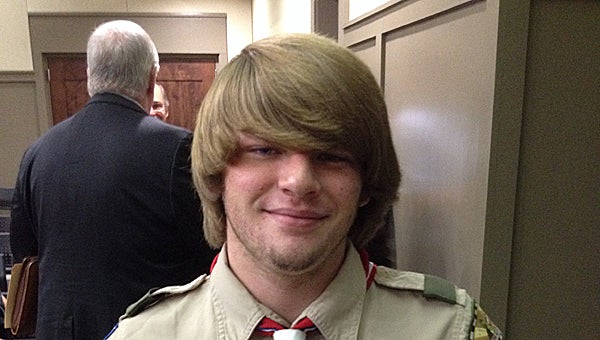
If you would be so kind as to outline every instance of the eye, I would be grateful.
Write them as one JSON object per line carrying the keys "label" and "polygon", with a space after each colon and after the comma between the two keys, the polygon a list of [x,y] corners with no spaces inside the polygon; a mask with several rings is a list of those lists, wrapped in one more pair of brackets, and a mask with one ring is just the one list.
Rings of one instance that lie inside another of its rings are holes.
{"label": "eye", "polygon": [[285,151],[282,148],[273,143],[254,136],[247,134],[241,134],[239,138],[238,145],[238,154],[241,156],[247,156],[255,158],[271,158],[281,154]]}
{"label": "eye", "polygon": [[257,146],[249,148],[249,152],[256,155],[262,156],[266,156],[275,155],[281,153],[276,148],[268,146]]}

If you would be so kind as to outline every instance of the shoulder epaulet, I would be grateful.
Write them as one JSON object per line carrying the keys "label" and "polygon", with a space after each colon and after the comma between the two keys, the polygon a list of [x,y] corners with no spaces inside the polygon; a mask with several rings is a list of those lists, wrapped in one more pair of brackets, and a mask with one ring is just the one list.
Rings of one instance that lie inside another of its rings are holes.
{"label": "shoulder epaulet", "polygon": [[390,288],[416,291],[420,291],[423,296],[428,299],[434,299],[446,302],[446,303],[455,304],[459,303],[457,296],[457,288],[454,284],[447,280],[436,276],[413,272],[405,271],[401,271],[381,266],[378,266],[375,281],[379,284]]}
{"label": "shoulder epaulet", "polygon": [[195,289],[202,285],[207,279],[209,275],[205,274],[187,284],[180,286],[171,286],[160,288],[154,288],[149,290],[141,299],[127,307],[125,314],[119,318],[120,320],[134,316],[156,304],[168,297],[185,293]]}
{"label": "shoulder epaulet", "polygon": [[432,275],[424,274],[424,285],[423,296],[427,298],[436,299],[452,304],[457,304],[456,290],[456,286],[448,280]]}

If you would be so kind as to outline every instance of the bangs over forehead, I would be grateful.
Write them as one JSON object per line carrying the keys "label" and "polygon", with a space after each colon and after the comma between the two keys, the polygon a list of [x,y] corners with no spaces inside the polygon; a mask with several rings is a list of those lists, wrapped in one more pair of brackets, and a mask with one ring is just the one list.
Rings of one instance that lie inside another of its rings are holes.
{"label": "bangs over forehead", "polygon": [[[228,121],[223,132],[229,135],[242,131],[285,146],[303,149],[326,149],[343,148],[353,153],[358,159],[362,159],[360,154],[369,131],[365,131],[365,118],[364,109],[385,110],[382,98],[372,98],[373,91],[362,91],[366,87],[372,87],[374,83],[370,73],[346,50],[320,40],[305,40],[301,36],[274,44],[268,39],[253,44],[245,49],[222,71],[224,83],[219,85],[222,90],[219,114],[225,116],[221,121]],[[316,49],[306,45],[322,45]]]}

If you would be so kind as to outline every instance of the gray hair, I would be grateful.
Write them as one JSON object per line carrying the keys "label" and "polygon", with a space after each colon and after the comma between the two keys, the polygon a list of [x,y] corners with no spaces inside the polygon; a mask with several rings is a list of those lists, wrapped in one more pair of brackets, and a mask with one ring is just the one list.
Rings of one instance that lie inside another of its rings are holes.
{"label": "gray hair", "polygon": [[148,88],[152,72],[157,73],[159,68],[159,57],[155,46],[150,37],[142,27],[130,21],[121,20],[102,23],[91,35],[88,41],[87,48],[88,81],[87,82],[88,92],[90,96],[103,92],[113,92],[125,95],[134,99],[143,98],[144,94]]}

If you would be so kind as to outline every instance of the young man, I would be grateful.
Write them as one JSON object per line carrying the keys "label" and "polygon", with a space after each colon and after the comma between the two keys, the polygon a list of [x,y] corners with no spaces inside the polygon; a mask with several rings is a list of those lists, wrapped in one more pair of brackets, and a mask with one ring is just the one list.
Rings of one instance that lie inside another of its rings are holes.
{"label": "young man", "polygon": [[144,339],[148,338],[193,339],[284,339],[381,339],[459,339],[500,337],[499,331],[485,324],[486,317],[465,291],[440,278],[416,273],[402,272],[370,263],[364,248],[380,228],[396,196],[400,180],[399,168],[392,142],[386,108],[381,91],[367,67],[348,50],[325,38],[314,35],[293,34],[269,38],[249,45],[219,73],[200,109],[192,150],[192,173],[203,203],[205,235],[211,245],[222,248],[209,276],[203,276],[185,286],[164,288],[153,292],[129,309],[121,319],[111,339]]}
{"label": "young man", "polygon": [[193,189],[189,162],[192,132],[159,121],[148,115],[159,65],[158,55],[154,44],[146,32],[136,23],[121,20],[103,23],[90,36],[87,47],[88,89],[91,98],[84,108],[75,115],[52,128],[25,152],[18,175],[11,214],[11,244],[16,262],[28,255],[39,255],[39,296],[36,339],[100,339],[108,333],[123,310],[153,287],[186,283],[207,271],[214,256],[203,238],[198,198]]}

